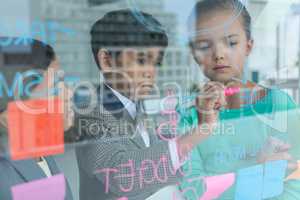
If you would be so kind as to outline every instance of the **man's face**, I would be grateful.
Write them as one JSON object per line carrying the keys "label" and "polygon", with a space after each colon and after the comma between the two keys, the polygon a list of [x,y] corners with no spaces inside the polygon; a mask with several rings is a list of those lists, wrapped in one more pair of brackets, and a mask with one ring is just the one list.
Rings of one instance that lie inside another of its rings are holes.
{"label": "man's face", "polygon": [[156,69],[161,59],[161,48],[155,47],[149,48],[129,49],[123,49],[119,55],[115,58],[115,63],[109,63],[114,66],[116,66],[111,68],[113,73],[109,73],[109,70],[105,72],[105,76],[106,80],[112,87],[131,99],[135,100],[148,97],[150,93],[154,88],[155,84],[156,73]]}

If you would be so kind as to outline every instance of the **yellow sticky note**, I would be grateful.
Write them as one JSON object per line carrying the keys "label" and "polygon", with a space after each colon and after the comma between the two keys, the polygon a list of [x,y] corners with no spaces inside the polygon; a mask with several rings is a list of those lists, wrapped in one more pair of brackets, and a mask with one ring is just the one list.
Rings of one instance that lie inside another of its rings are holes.
{"label": "yellow sticky note", "polygon": [[296,171],[295,171],[286,178],[286,182],[288,180],[291,180],[300,179],[300,161],[298,161],[298,167]]}

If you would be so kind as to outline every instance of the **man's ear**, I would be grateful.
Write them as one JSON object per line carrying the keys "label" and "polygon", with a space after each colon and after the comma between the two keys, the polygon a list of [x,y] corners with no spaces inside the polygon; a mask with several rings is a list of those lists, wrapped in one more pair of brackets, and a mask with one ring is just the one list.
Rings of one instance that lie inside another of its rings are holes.
{"label": "man's ear", "polygon": [[255,40],[251,39],[249,41],[248,39],[246,50],[246,55],[249,56],[252,51],[254,45],[254,41]]}
{"label": "man's ear", "polygon": [[112,60],[111,55],[110,55],[108,50],[103,48],[102,48],[98,50],[97,56],[98,62],[100,66],[103,71],[110,70],[111,70],[112,66]]}

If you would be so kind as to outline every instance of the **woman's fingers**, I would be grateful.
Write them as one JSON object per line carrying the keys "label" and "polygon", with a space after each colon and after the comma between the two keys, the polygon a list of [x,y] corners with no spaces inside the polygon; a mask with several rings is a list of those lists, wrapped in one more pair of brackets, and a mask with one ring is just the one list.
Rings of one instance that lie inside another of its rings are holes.
{"label": "woman's fingers", "polygon": [[196,98],[196,102],[197,108],[200,113],[210,114],[214,114],[215,111],[220,109],[221,107],[226,105],[226,100],[224,90],[225,88],[223,84],[216,82],[209,82],[205,84],[201,91],[203,93]]}
{"label": "woman's fingers", "polygon": [[271,155],[265,156],[258,159],[259,164],[260,163],[271,162],[271,161],[284,160],[288,161],[287,171],[293,171],[297,169],[298,165],[297,166],[297,161],[287,152],[278,152],[280,153],[275,153]]}
{"label": "woman's fingers", "polygon": [[266,161],[270,161],[283,160],[291,161],[292,159],[292,157],[289,153],[285,152],[281,152],[279,153],[275,153],[271,155],[268,157],[267,157]]}

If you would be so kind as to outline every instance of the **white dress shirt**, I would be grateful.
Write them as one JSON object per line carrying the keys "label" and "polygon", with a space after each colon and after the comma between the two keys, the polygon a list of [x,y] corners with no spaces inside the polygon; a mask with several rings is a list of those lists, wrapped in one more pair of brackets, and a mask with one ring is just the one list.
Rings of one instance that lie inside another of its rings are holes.
{"label": "white dress shirt", "polygon": [[51,177],[52,175],[48,164],[45,158],[43,157],[39,158],[42,160],[38,161],[37,162],[37,163],[42,170],[45,174],[47,177]]}

